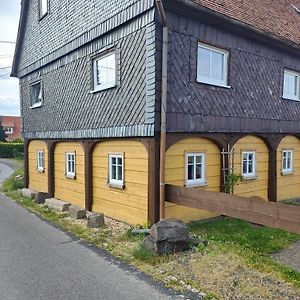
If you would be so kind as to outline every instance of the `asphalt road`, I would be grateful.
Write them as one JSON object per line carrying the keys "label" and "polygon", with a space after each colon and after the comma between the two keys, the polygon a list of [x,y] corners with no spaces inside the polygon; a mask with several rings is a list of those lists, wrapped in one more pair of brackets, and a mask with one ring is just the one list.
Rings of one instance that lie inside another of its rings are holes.
{"label": "asphalt road", "polygon": [[10,176],[14,173],[13,165],[9,161],[2,159],[0,159],[0,186],[5,179]]}
{"label": "asphalt road", "polygon": [[[61,299],[121,299],[140,300],[144,299],[159,300],[181,298],[170,291],[153,282],[149,278],[115,259],[106,253],[82,242],[36,216],[18,205],[0,193],[0,299],[10,300]],[[0,165],[3,174],[9,175],[11,171]]]}

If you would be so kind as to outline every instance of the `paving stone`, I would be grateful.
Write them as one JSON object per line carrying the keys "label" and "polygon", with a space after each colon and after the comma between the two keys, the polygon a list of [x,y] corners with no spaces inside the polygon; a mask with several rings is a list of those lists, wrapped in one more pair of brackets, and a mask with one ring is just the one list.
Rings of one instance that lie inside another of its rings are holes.
{"label": "paving stone", "polygon": [[49,199],[49,194],[47,193],[41,192],[37,192],[35,196],[35,201],[39,204],[43,204],[48,197]]}
{"label": "paving stone", "polygon": [[71,204],[57,199],[55,198],[47,198],[49,199],[45,199],[45,205],[49,206],[48,207],[53,209],[57,211],[61,211],[63,212],[68,211]]}
{"label": "paving stone", "polygon": [[27,188],[23,188],[22,190],[22,194],[23,196],[28,198],[35,199],[35,196],[37,192]]}
{"label": "paving stone", "polygon": [[71,205],[69,208],[69,213],[70,217],[76,219],[74,220],[83,219],[86,217],[86,210],[76,205]]}
{"label": "paving stone", "polygon": [[99,213],[95,213],[89,212],[87,213],[88,227],[92,228],[96,228],[101,227],[105,225],[104,214]]}

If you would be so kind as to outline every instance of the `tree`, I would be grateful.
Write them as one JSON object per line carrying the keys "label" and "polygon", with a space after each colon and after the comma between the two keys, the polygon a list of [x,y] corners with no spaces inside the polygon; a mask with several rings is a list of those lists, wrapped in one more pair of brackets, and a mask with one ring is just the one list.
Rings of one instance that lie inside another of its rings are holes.
{"label": "tree", "polygon": [[5,142],[6,140],[7,135],[6,135],[3,127],[1,123],[0,124],[0,142]]}

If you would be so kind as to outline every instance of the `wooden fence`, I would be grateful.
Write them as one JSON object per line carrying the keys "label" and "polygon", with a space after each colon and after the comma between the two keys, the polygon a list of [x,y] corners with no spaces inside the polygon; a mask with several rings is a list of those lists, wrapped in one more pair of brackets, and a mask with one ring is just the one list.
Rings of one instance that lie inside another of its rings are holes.
{"label": "wooden fence", "polygon": [[201,209],[240,219],[251,222],[300,234],[300,206],[281,204],[283,203],[270,202],[257,198],[248,198],[221,193],[189,188],[166,185],[166,201],[176,204],[198,209]]}

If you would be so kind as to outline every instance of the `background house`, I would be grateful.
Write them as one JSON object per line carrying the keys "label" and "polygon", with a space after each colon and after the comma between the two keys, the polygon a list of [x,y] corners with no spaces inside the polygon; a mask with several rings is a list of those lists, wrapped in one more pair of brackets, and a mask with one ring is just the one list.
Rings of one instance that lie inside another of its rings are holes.
{"label": "background house", "polygon": [[12,116],[0,116],[0,122],[4,128],[5,133],[7,136],[6,140],[9,141],[13,141],[17,139],[21,139],[22,138],[21,131],[21,119],[20,117]]}

